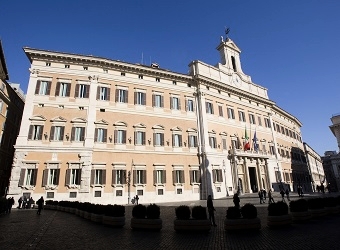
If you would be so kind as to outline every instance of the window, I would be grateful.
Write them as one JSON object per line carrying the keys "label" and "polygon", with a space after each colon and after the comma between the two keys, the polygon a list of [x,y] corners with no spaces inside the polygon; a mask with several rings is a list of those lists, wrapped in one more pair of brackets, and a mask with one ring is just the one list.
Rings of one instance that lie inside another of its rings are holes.
{"label": "window", "polygon": [[110,101],[110,88],[106,87],[104,87],[98,86],[97,89],[97,100]]}
{"label": "window", "polygon": [[165,170],[154,170],[154,184],[162,184],[166,183],[166,174]]}
{"label": "window", "polygon": [[40,95],[50,95],[50,91],[51,83],[50,81],[42,81],[38,80],[36,85],[35,94]]}
{"label": "window", "polygon": [[126,184],[126,170],[113,170],[112,173],[112,184],[119,184],[121,185]]}
{"label": "window", "polygon": [[125,72],[121,72],[121,76],[125,76],[126,75]]}
{"label": "window", "polygon": [[188,146],[189,148],[196,147],[197,147],[197,135],[188,135]]}
{"label": "window", "polygon": [[134,101],[135,105],[146,105],[146,93],[140,92],[135,92],[134,94],[134,98],[135,100]]}
{"label": "window", "polygon": [[164,194],[164,190],[162,189],[158,189],[158,195],[163,195]]}
{"label": "window", "polygon": [[256,124],[255,117],[253,114],[249,114],[249,118],[250,124]]}
{"label": "window", "polygon": [[276,125],[276,131],[279,132],[280,132],[280,127],[277,123]]}
{"label": "window", "polygon": [[66,174],[66,185],[80,185],[81,177],[81,169],[67,169]]}
{"label": "window", "polygon": [[103,69],[104,74],[105,73],[108,73],[108,70],[107,69]]}
{"label": "window", "polygon": [[117,144],[126,144],[126,130],[115,130],[114,133],[114,143]]}
{"label": "window", "polygon": [[219,116],[222,117],[223,117],[223,107],[219,105],[218,108],[219,112]]}
{"label": "window", "polygon": [[75,98],[89,98],[90,86],[85,84],[76,84],[75,93]]}
{"label": "window", "polygon": [[155,132],[157,133],[154,133],[154,146],[164,146],[164,133],[159,132]]}
{"label": "window", "polygon": [[153,107],[161,108],[165,107],[164,106],[163,96],[159,94],[153,94]]}
{"label": "window", "polygon": [[182,194],[183,193],[183,189],[181,188],[177,188],[179,189],[176,189],[177,194]]}
{"label": "window", "polygon": [[217,146],[216,137],[212,136],[209,136],[209,146],[212,148],[217,148]]}
{"label": "window", "polygon": [[134,184],[146,184],[146,170],[134,170]]}
{"label": "window", "polygon": [[188,173],[190,173],[190,184],[195,183],[200,183],[201,179],[200,181],[201,177],[200,172],[199,170],[192,170]]}
{"label": "window", "polygon": [[50,132],[50,140],[53,141],[63,141],[64,135],[64,128],[66,127],[62,126],[52,126]]}
{"label": "window", "polygon": [[170,102],[171,100],[171,109],[178,110],[180,110],[180,101],[179,97],[173,97],[175,96],[171,97]]}
{"label": "window", "polygon": [[116,89],[116,99],[115,97],[116,102],[125,103],[129,102],[128,101],[128,91],[124,89]]}
{"label": "window", "polygon": [[77,192],[70,192],[69,194],[69,198],[76,198],[77,196]]}
{"label": "window", "polygon": [[84,70],[88,70],[88,67],[86,66],[83,67]]}
{"label": "window", "polygon": [[94,193],[94,197],[101,197],[101,191],[95,191]]}
{"label": "window", "polygon": [[186,105],[186,111],[190,112],[194,112],[194,101],[190,99],[188,99]]}
{"label": "window", "polygon": [[139,75],[138,77],[139,79],[143,79],[143,75]]}
{"label": "window", "polygon": [[260,116],[258,116],[258,125],[261,126],[262,126],[262,120]]}
{"label": "window", "polygon": [[27,169],[27,172],[25,180],[24,185],[29,186],[34,186],[36,185],[37,173],[37,169]]}
{"label": "window", "polygon": [[227,150],[227,139],[226,138],[222,138],[222,146],[223,150]]}
{"label": "window", "polygon": [[234,110],[231,108],[227,108],[228,116],[229,119],[235,119]]}
{"label": "window", "polygon": [[213,181],[214,183],[219,182],[223,182],[222,170],[220,169],[213,169]]}
{"label": "window", "polygon": [[65,68],[70,68],[70,65],[65,65]]}
{"label": "window", "polygon": [[123,194],[122,190],[116,190],[116,196],[122,196]]}
{"label": "window", "polygon": [[47,66],[51,66],[51,63],[50,62],[46,62],[45,66],[46,65]]}
{"label": "window", "polygon": [[96,128],[95,131],[95,142],[98,142],[103,143],[107,142],[107,129],[101,128]]}
{"label": "window", "polygon": [[182,135],[178,134],[173,134],[172,137],[172,143],[173,147],[182,147]]}
{"label": "window", "polygon": [[1,99],[0,101],[0,114],[2,114],[3,105],[3,101]]}
{"label": "window", "polygon": [[160,78],[156,78],[156,80],[155,78],[156,82],[160,82]]}
{"label": "window", "polygon": [[206,102],[206,113],[210,114],[214,114],[213,105],[211,102]]}
{"label": "window", "polygon": [[245,113],[242,111],[238,111],[239,117],[239,121],[244,122],[246,122]]}
{"label": "window", "polygon": [[264,118],[265,126],[265,127],[270,128],[271,128],[271,126],[270,119],[266,118]]}
{"label": "window", "polygon": [[289,135],[289,133],[287,128],[285,128],[285,133],[288,137]]}
{"label": "window", "polygon": [[270,153],[271,155],[275,155],[275,149],[273,145],[270,145],[269,147]]}
{"label": "window", "polygon": [[173,173],[173,183],[175,184],[184,183],[184,170],[174,170]]}
{"label": "window", "polygon": [[139,196],[143,196],[143,190],[137,190],[137,195]]}
{"label": "window", "polygon": [[43,172],[43,186],[58,185],[59,185],[59,183],[60,169],[45,169]]}
{"label": "window", "polygon": [[62,97],[66,97],[70,96],[70,85],[71,84],[67,83],[58,82],[56,86],[56,90],[55,95],[58,96]]}
{"label": "window", "polygon": [[135,131],[135,145],[145,145],[145,132],[143,131]]}
{"label": "window", "polygon": [[85,128],[83,127],[73,127],[71,133],[71,141],[80,142],[80,141],[84,141],[85,133]]}
{"label": "window", "polygon": [[102,169],[92,169],[91,172],[91,184],[94,185],[102,185],[106,184],[106,170]]}
{"label": "window", "polygon": [[177,85],[177,82],[175,81],[173,81],[173,85]]}
{"label": "window", "polygon": [[29,140],[42,140],[43,128],[45,126],[41,125],[30,125],[28,137]]}
{"label": "window", "polygon": [[47,192],[46,194],[46,198],[49,199],[53,199],[54,197],[54,192]]}

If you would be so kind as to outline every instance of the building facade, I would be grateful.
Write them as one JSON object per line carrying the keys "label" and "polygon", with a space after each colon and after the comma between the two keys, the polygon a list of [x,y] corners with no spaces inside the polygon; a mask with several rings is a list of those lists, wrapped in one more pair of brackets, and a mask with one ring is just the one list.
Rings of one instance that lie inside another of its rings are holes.
{"label": "building facade", "polygon": [[11,174],[12,163],[14,154],[14,146],[17,137],[19,133],[20,124],[24,106],[24,96],[18,84],[11,84],[7,82],[9,79],[6,63],[1,41],[0,42],[0,125],[1,129],[0,134],[0,196],[5,195],[8,189],[9,181]]}
{"label": "building facade", "polygon": [[232,40],[222,38],[218,48],[222,61],[215,67],[199,61],[191,61],[188,75],[161,69],[156,63],[150,66],[127,63],[98,57],[56,52],[29,48],[23,48],[31,63],[30,77],[21,128],[17,141],[9,192],[14,196],[43,196],[47,199],[87,201],[106,204],[126,204],[138,193],[141,203],[205,199],[210,193],[217,199],[236,192],[247,193],[257,192],[261,188],[278,190],[284,188],[295,189],[297,185],[310,184],[309,180],[300,177],[309,173],[304,153],[300,129],[302,125],[298,119],[279,107],[268,98],[267,89],[252,82],[250,77],[242,72],[240,57],[241,51]]}

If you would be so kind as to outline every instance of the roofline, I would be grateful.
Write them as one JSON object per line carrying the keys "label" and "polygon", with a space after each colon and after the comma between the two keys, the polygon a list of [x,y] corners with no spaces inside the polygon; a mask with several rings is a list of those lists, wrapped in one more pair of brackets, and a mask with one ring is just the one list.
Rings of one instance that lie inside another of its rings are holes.
{"label": "roofline", "polygon": [[298,124],[301,128],[303,124],[297,119],[299,118],[297,118],[288,112],[281,108],[275,104],[274,106],[273,104],[273,109],[284,114],[285,115],[289,117],[297,123],[298,123]]}
{"label": "roofline", "polygon": [[7,70],[5,58],[2,45],[2,41],[0,39],[0,58],[1,64],[3,68],[5,75],[5,80],[9,80],[8,70]]}

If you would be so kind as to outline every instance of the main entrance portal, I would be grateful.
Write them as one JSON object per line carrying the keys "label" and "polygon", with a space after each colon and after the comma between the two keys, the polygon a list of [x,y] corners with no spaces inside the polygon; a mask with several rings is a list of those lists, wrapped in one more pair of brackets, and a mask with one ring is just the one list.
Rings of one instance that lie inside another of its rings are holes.
{"label": "main entrance portal", "polygon": [[250,167],[248,168],[250,183],[250,189],[251,189],[253,193],[258,192],[258,188],[256,174],[256,168],[254,167]]}

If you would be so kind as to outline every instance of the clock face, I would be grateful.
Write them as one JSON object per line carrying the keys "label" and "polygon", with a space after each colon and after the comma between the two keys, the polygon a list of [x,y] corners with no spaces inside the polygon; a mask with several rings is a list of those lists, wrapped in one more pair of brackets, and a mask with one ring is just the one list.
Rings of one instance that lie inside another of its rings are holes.
{"label": "clock face", "polygon": [[232,80],[234,85],[237,86],[241,86],[242,85],[242,81],[240,77],[236,74],[233,74]]}

